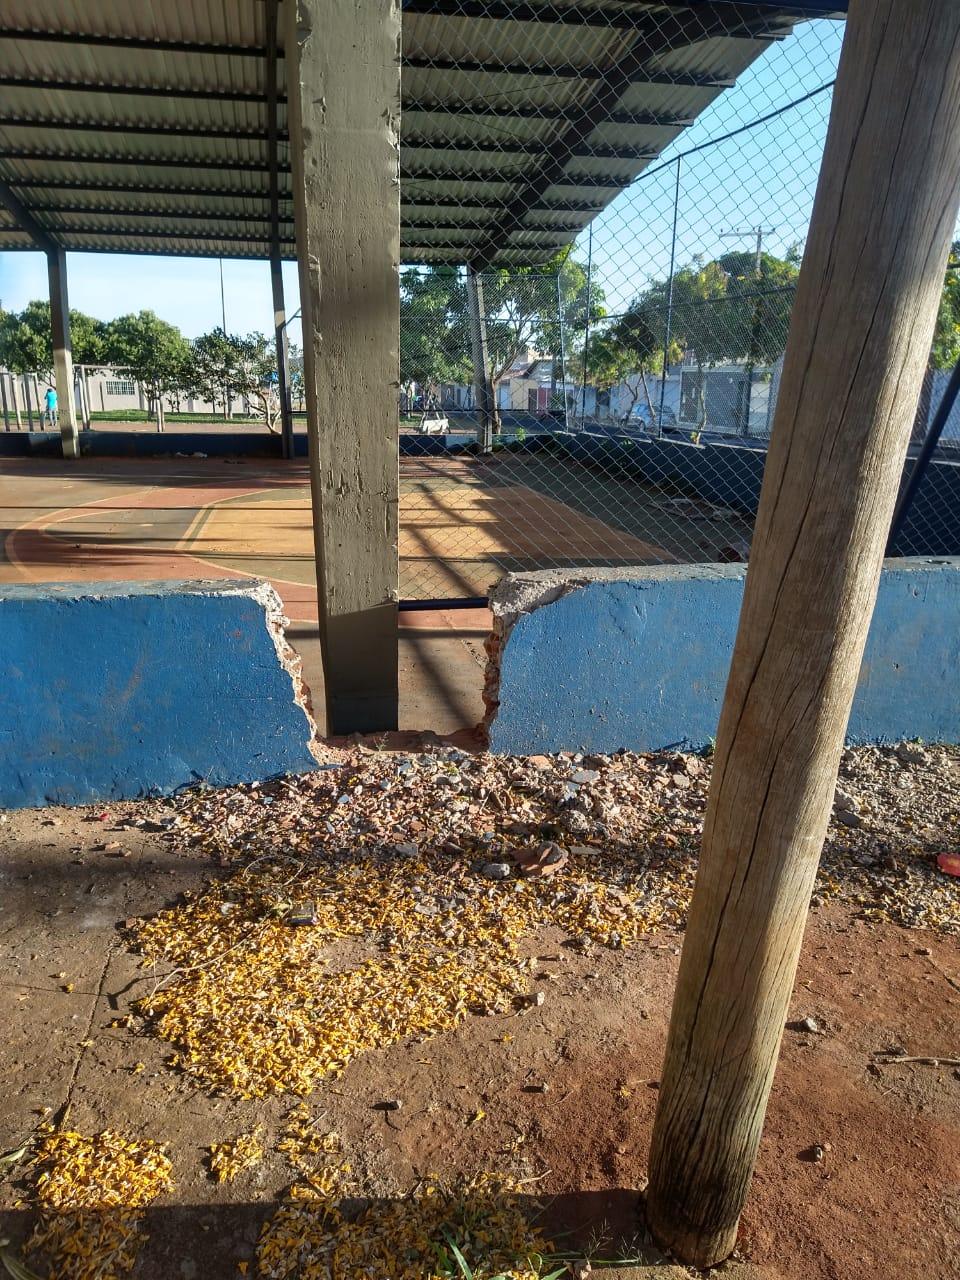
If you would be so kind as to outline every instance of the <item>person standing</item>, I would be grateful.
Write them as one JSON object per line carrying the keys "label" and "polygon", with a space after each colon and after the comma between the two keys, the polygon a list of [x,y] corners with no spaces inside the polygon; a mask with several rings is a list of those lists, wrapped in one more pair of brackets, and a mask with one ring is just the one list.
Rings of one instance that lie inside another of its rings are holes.
{"label": "person standing", "polygon": [[45,393],[45,408],[44,417],[45,421],[50,427],[55,429],[58,425],[58,401],[56,389],[50,386]]}

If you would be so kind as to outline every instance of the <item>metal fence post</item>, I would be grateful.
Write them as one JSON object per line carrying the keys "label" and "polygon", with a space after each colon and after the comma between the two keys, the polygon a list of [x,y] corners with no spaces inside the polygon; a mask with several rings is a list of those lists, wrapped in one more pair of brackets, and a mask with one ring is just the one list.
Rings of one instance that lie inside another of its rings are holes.
{"label": "metal fence post", "polygon": [[953,371],[907,483],[897,503],[892,522],[886,550],[887,557],[897,555],[897,543],[911,509],[920,486],[928,470],[938,443],[960,393],[960,360]]}
{"label": "metal fence post", "polygon": [[560,365],[561,393],[563,400],[565,430],[570,431],[570,408],[566,388],[566,367],[565,334],[561,282],[559,272],[556,281],[557,295],[558,321],[560,348]]}
{"label": "metal fence post", "polygon": [[682,157],[678,157],[676,163],[677,167],[676,178],[669,279],[664,342],[663,361],[657,430],[658,439],[662,437],[663,418],[667,372],[671,337],[677,240],[679,195],[681,179]]}
{"label": "metal fence post", "polygon": [[592,295],[593,226],[591,221],[588,236],[588,249],[586,303],[584,343],[582,366],[581,404],[581,422],[586,418],[586,397],[589,359]]}

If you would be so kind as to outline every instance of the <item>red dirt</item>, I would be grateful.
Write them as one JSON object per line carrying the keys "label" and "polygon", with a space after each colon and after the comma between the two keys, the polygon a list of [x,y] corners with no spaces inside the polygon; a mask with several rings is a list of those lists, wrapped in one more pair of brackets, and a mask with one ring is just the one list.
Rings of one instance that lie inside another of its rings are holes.
{"label": "red dirt", "polygon": [[[871,1055],[896,1042],[911,1054],[957,1056],[960,1019],[959,939],[855,921],[836,903],[812,914],[791,1014],[816,1018],[825,1034],[787,1032],[740,1246],[759,1280],[949,1280],[960,1275],[960,1085],[953,1068],[902,1065],[871,1070]],[[366,1055],[316,1092],[310,1104],[343,1137],[347,1155],[373,1195],[395,1195],[421,1172],[504,1170],[532,1179],[529,1192],[546,1202],[546,1222],[568,1249],[605,1233],[615,1238],[634,1235],[680,938],[661,933],[621,953],[600,949],[582,956],[551,936],[531,940],[546,998],[542,1007],[508,1017],[471,1018],[451,1034]],[[149,1280],[233,1276],[291,1174],[277,1154],[229,1187],[214,1186],[205,1172],[203,1146],[262,1121],[273,1134],[290,1101],[240,1102],[209,1097],[163,1065],[169,1046],[109,1026],[143,990],[134,961],[116,942],[116,920],[152,909],[211,874],[203,860],[176,854],[149,833],[124,832],[132,857],[119,861],[94,852],[95,841],[112,838],[78,811],[11,814],[3,827],[6,1017],[0,1064],[6,1099],[0,1132],[3,1149],[17,1145],[37,1120],[33,1108],[71,1100],[70,1122],[85,1131],[109,1127],[170,1142],[178,1189],[148,1215],[150,1235],[136,1272]],[[19,1241],[30,1227],[32,1211],[12,1208],[18,1188],[2,1187],[3,1229]],[[820,1165],[799,1158],[814,1142],[830,1148]],[[402,1097],[402,1112],[374,1111],[377,1101]],[[76,980],[77,991],[63,995],[59,971]],[[466,1124],[479,1107],[486,1119]]]}

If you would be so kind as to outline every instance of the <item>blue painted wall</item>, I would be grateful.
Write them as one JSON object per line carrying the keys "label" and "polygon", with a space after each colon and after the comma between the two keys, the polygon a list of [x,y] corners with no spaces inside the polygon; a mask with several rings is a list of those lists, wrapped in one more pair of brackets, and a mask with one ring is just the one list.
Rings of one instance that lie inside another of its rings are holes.
{"label": "blue painted wall", "polygon": [[[624,573],[565,575],[573,581],[593,580],[519,617],[508,634],[500,656],[500,707],[490,726],[490,749],[505,753],[576,751],[656,750],[677,745],[701,749],[715,736],[742,599],[744,566],[664,566]],[[886,562],[848,733],[851,743],[921,738],[931,741],[960,742],[960,561],[907,560]],[[515,583],[563,579],[564,575],[519,575],[500,589],[503,594]]]}
{"label": "blue painted wall", "polygon": [[305,711],[295,702],[291,677],[277,656],[259,587],[220,582],[163,584],[0,586],[0,807],[84,802],[170,793],[192,783],[230,784],[316,768],[307,746],[312,733]]}

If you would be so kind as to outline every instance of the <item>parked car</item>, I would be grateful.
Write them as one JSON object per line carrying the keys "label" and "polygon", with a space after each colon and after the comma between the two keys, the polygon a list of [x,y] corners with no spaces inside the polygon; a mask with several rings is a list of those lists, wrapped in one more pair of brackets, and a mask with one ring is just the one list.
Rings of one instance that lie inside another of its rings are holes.
{"label": "parked car", "polygon": [[[660,421],[660,413],[659,406],[655,406],[652,414],[649,406],[644,403],[638,403],[621,419],[622,425],[635,427],[645,431],[656,432]],[[662,428],[676,428],[677,419],[673,410],[665,406],[662,412]]]}

